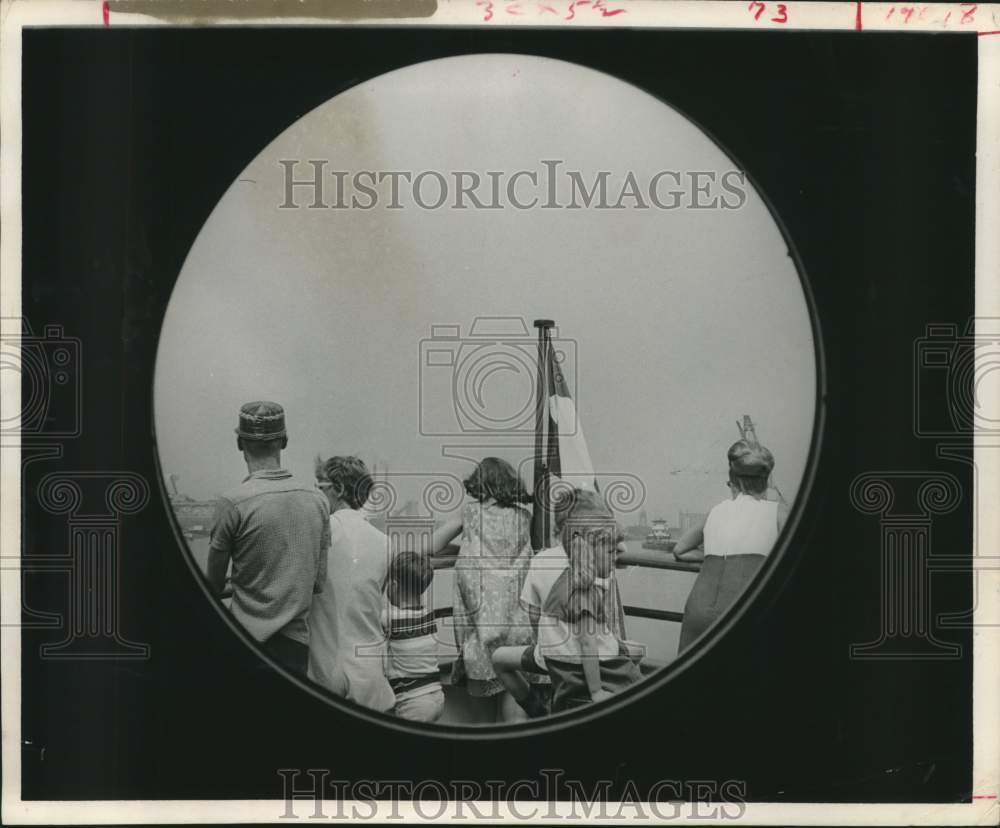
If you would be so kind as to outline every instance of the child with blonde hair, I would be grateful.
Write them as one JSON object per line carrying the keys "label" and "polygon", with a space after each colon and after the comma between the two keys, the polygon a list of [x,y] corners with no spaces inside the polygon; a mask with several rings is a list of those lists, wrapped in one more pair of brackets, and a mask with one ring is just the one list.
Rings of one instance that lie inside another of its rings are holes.
{"label": "child with blonde hair", "polygon": [[627,643],[616,633],[615,612],[617,604],[613,578],[615,562],[619,550],[620,532],[609,509],[595,492],[576,490],[562,506],[563,514],[559,516],[562,547],[567,551],[568,565],[556,578],[543,602],[537,624],[537,644],[522,648],[499,648],[494,655],[494,665],[508,689],[532,718],[545,714],[523,673],[538,672],[543,662],[552,684],[552,713],[558,712],[608,698],[642,678],[636,663],[642,654],[641,646]]}

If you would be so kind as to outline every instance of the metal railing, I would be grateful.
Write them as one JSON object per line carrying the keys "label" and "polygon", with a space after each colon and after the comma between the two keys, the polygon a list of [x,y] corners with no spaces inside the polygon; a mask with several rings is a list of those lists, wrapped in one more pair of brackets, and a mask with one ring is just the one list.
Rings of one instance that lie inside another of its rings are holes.
{"label": "metal railing", "polygon": [[[636,566],[657,569],[698,573],[701,568],[700,562],[676,560],[671,553],[644,550],[640,552],[629,552],[621,554],[617,560],[619,567]],[[623,609],[628,616],[681,623],[683,617],[683,613],[673,611],[627,605],[623,605]],[[454,568],[457,555],[452,554],[431,557],[432,565],[435,571]],[[225,587],[219,598],[224,600],[233,597],[230,579],[227,574]],[[435,609],[435,617],[451,617],[452,607]]]}
{"label": "metal railing", "polygon": [[[677,560],[672,553],[653,550],[643,550],[639,551],[628,551],[618,556],[617,563],[621,566],[639,566],[658,569],[681,571],[697,573],[701,568],[701,562]],[[453,568],[457,555],[458,547],[453,545],[448,547],[449,553],[431,557],[432,564],[435,570]],[[450,550],[455,550],[453,554]]]}
{"label": "metal railing", "polygon": [[[618,567],[636,566],[664,570],[669,570],[693,573],[700,572],[701,562],[675,560],[673,553],[651,550],[623,552],[617,560]],[[622,608],[627,616],[676,623],[681,623],[683,619],[683,612],[630,605],[625,604]],[[448,554],[432,557],[432,564],[435,570],[454,568],[456,555]],[[453,607],[440,607],[435,610],[435,618],[452,617]]]}
{"label": "metal railing", "polygon": [[[636,552],[630,551],[620,555],[617,560],[619,567],[636,566],[655,569],[697,573],[701,567],[700,562],[682,561],[676,560],[672,553],[652,550],[644,550]],[[681,623],[683,619],[682,612],[630,605],[625,604],[623,608],[625,616],[677,623]],[[432,565],[435,571],[454,568],[457,554],[447,554],[431,557]],[[643,674],[648,675],[664,666],[661,661],[645,658],[640,665]],[[436,619],[453,617],[453,606],[435,608],[434,615]],[[447,684],[451,669],[452,661],[443,661],[440,666],[442,681]],[[225,600],[232,597],[231,584],[228,575],[225,587],[219,598]],[[457,547],[449,547],[453,549],[457,552]]]}
{"label": "metal railing", "polygon": [[[669,552],[650,550],[628,551],[617,558],[618,567],[636,566],[655,569],[695,573],[700,571],[702,563],[691,561],[679,561]],[[624,604],[623,609],[626,616],[676,623],[681,623],[683,619],[683,612],[630,605]],[[457,559],[454,553],[432,557],[434,571],[453,568]],[[649,675],[663,667],[667,663],[646,657],[639,666],[644,676]],[[434,609],[435,618],[450,618],[453,614],[453,607],[447,606]],[[441,670],[444,683],[447,684],[451,669],[451,661],[441,663]]]}

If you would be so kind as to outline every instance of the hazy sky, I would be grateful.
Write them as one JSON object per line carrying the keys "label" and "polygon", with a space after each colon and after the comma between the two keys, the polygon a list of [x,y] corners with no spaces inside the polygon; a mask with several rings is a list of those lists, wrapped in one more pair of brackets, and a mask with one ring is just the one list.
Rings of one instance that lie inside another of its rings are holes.
{"label": "hazy sky", "polygon": [[[776,454],[776,479],[787,496],[795,496],[807,458],[815,400],[813,344],[804,296],[783,239],[760,198],[752,190],[742,210],[426,209],[415,206],[404,181],[404,209],[277,209],[284,198],[282,159],[327,159],[327,170],[478,171],[543,171],[541,160],[558,158],[588,181],[607,169],[612,202],[629,170],[643,186],[660,170],[727,172],[733,165],[697,128],[660,101],[614,78],[571,64],[534,57],[491,55],[432,61],[382,76],[336,97],[299,120],[262,152],[225,194],[190,251],[167,312],[157,363],[155,397],[157,438],[164,472],[179,474],[182,492],[210,498],[246,474],[232,434],[241,402],[267,398],[284,404],[291,438],[284,465],[310,477],[315,454],[356,453],[397,473],[466,475],[468,462],[442,457],[442,448],[464,440],[421,435],[421,422],[441,430],[457,418],[451,391],[457,369],[463,382],[470,346],[448,342],[459,368],[425,364],[431,325],[460,325],[463,339],[477,316],[525,318],[551,317],[568,341],[570,383],[598,472],[633,475],[644,481],[649,514],[675,520],[679,508],[704,510],[725,497],[725,448],[739,436],[734,422],[746,412],[754,417],[760,439]],[[530,371],[493,373],[484,380],[481,403],[487,415],[503,419],[519,408],[534,383]],[[496,453],[517,461],[527,450],[495,448],[497,439],[471,433],[471,457]],[[524,182],[522,199],[545,194]],[[434,201],[438,187],[429,181],[423,197]],[[333,202],[333,177],[326,178],[327,200]]]}

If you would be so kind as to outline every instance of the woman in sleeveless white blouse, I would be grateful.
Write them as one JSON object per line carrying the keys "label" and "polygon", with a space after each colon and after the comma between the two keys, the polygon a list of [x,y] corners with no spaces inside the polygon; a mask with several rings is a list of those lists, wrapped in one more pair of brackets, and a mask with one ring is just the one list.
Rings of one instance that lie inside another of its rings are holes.
{"label": "woman in sleeveless white blouse", "polygon": [[[762,446],[739,441],[728,450],[730,498],[713,507],[703,524],[692,528],[677,543],[673,553],[678,560],[703,560],[702,566],[685,606],[679,645],[680,652],[687,648],[730,607],[750,583],[773,548],[787,518],[788,508],[783,502],[767,500],[768,481],[775,462],[772,453]],[[704,553],[696,549],[703,544]]]}

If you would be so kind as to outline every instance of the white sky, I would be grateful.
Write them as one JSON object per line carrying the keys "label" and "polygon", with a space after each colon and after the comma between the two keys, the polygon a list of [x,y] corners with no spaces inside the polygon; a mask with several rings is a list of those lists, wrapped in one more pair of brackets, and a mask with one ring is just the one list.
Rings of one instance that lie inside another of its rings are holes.
{"label": "white sky", "polygon": [[[661,170],[731,170],[732,164],[704,134],[668,106],[630,85],[580,66],[535,57],[490,55],[432,61],[376,78],[327,102],[295,123],[259,155],[222,198],[191,249],[168,308],[157,363],[154,405],[163,472],[179,474],[182,492],[210,498],[246,474],[232,434],[240,403],[267,398],[284,404],[291,438],[284,465],[310,477],[315,454],[356,453],[397,473],[416,473],[402,489],[409,497],[420,474],[467,474],[468,462],[442,457],[442,447],[463,441],[421,436],[421,342],[436,324],[460,324],[465,337],[476,316],[554,318],[562,337],[576,341],[576,378],[569,377],[594,462],[600,473],[636,475],[646,486],[648,512],[674,521],[679,507],[703,511],[725,496],[725,448],[738,437],[735,421],[748,412],[776,458],[775,477],[787,497],[795,496],[806,463],[816,399],[811,327],[797,274],[776,225],[754,192],[741,210],[422,210],[411,204],[402,210],[278,210],[284,191],[280,158],[328,159],[327,170],[503,170],[542,170],[541,159],[560,159],[590,182],[599,170],[611,170],[612,193],[630,169],[642,183]],[[438,366],[424,370],[424,422],[454,422],[450,369]],[[486,409],[502,418],[534,378],[505,371],[484,385]],[[529,452],[499,449],[479,434],[471,457],[499,454],[515,461]]]}

